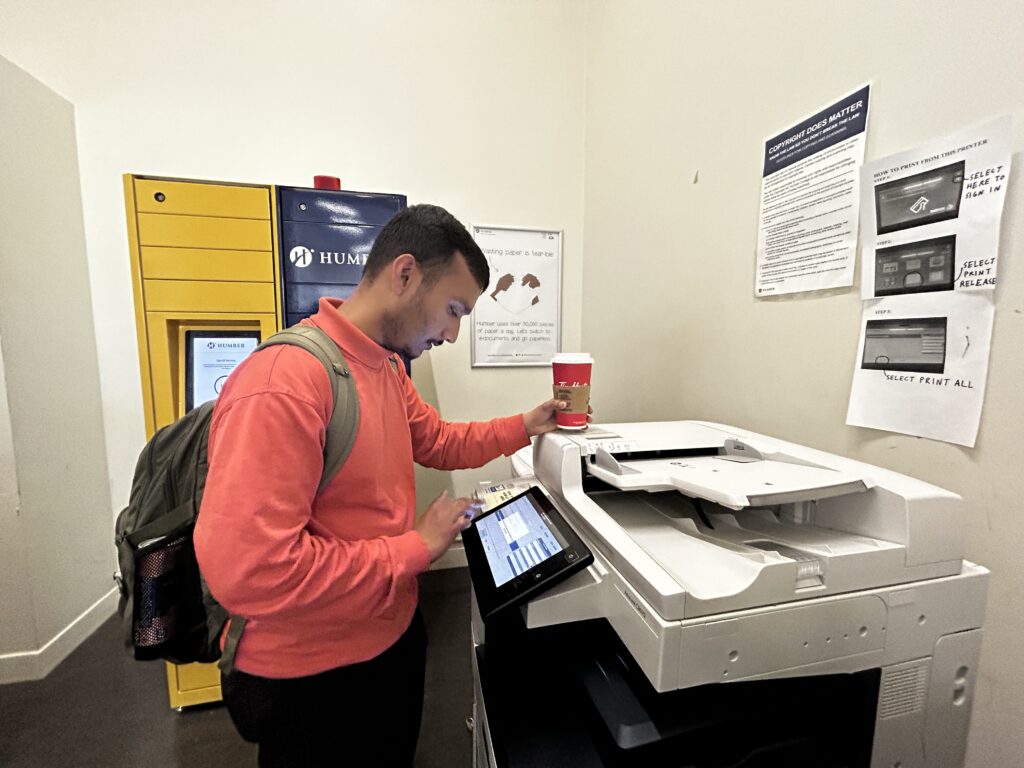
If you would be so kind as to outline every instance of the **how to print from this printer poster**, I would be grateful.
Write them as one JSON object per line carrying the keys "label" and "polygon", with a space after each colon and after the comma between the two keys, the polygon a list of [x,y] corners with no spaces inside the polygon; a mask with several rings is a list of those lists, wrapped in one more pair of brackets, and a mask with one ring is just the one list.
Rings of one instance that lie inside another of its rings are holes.
{"label": "how to print from this printer poster", "polygon": [[847,417],[847,424],[925,437],[974,447],[983,405],[994,313],[990,292],[946,292],[890,297],[866,301]]}

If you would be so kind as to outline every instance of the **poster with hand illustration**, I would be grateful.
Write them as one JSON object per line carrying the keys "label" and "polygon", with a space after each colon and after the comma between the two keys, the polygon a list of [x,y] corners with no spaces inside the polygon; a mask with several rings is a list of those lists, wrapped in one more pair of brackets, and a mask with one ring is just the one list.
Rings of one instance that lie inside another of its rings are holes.
{"label": "poster with hand illustration", "polygon": [[560,351],[560,288],[562,235],[560,231],[486,226],[472,226],[472,235],[486,257],[490,268],[491,282],[478,300],[472,314],[472,367],[505,366],[548,366],[554,354]]}

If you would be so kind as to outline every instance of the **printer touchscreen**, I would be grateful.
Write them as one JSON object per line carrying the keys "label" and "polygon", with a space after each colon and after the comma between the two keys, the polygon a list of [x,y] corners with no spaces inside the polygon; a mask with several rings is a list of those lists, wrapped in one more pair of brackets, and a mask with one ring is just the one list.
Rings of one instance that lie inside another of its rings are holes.
{"label": "printer touchscreen", "polygon": [[525,494],[504,505],[493,513],[482,517],[475,524],[495,585],[499,587],[521,574],[547,560],[566,547],[554,526],[550,525],[546,514],[533,499],[532,494]]}

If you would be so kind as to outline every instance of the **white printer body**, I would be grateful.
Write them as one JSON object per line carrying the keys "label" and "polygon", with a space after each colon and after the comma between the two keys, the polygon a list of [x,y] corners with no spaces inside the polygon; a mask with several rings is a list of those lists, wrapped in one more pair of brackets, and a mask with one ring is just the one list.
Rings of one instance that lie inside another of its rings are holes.
{"label": "white printer body", "polygon": [[[519,474],[531,473],[596,555],[594,564],[527,604],[526,626],[537,627],[595,618],[606,618],[656,691],[665,692],[716,683],[881,670],[871,757],[872,768],[962,767],[964,759],[980,651],[988,571],[963,559],[964,502],[951,492],[890,471],[724,425],[683,421],[597,425],[586,431],[551,433],[536,440],[531,460],[515,460]],[[805,703],[809,707],[829,707],[825,700]]]}

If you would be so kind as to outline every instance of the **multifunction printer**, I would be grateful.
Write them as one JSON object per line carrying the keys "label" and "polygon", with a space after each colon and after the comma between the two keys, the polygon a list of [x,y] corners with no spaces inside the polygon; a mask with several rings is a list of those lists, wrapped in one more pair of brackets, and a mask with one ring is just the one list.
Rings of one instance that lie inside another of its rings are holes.
{"label": "multifunction printer", "polygon": [[[981,644],[988,571],[964,560],[964,501],[954,493],[895,472],[718,423],[681,421],[596,425],[585,431],[546,434],[513,460],[521,481],[536,482],[595,555],[593,563],[517,609],[513,622],[474,625],[477,696],[475,715],[477,764],[543,764],[546,732],[554,765],[575,753],[578,765],[802,765],[886,768],[963,767]],[[533,708],[551,708],[531,725]],[[536,670],[537,686],[523,683]],[[576,742],[559,740],[570,731]]]}

